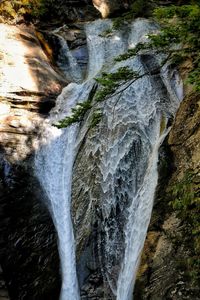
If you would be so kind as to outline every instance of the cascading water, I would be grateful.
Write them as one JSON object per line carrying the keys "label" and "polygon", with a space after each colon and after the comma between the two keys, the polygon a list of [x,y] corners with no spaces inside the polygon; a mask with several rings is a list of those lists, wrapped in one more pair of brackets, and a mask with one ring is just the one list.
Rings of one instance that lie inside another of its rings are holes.
{"label": "cascading water", "polygon": [[[41,140],[41,146],[35,157],[35,166],[36,174],[46,192],[49,206],[58,234],[63,283],[60,300],[75,300],[80,298],[76,270],[74,238],[70,212],[71,190],[72,194],[73,217],[75,226],[76,238],[80,261],[78,269],[86,268],[88,262],[82,261],[85,256],[83,246],[86,242],[82,239],[90,232],[93,220],[98,213],[98,230],[95,242],[98,250],[94,255],[95,263],[99,262],[99,268],[105,285],[109,286],[110,292],[103,294],[102,299],[128,300],[132,298],[132,293],[135,277],[151,214],[154,194],[157,182],[157,165],[159,145],[167,134],[167,130],[161,131],[161,123],[167,124],[167,120],[174,114],[178,106],[179,100],[176,94],[180,94],[174,79],[168,76],[169,69],[165,66],[162,70],[161,75],[151,76],[151,69],[160,59],[153,56],[139,57],[117,64],[113,62],[115,57],[147,39],[146,35],[150,32],[157,30],[157,26],[150,21],[139,19],[123,31],[114,31],[112,35],[108,37],[102,36],[113,24],[108,20],[100,20],[87,24],[85,28],[89,55],[87,78],[83,84],[70,83],[58,98],[56,107],[52,112],[49,120],[45,124]],[[57,129],[50,125],[70,113],[70,109],[78,102],[86,100],[94,84],[94,77],[101,75],[101,71],[114,72],[119,67],[126,65],[141,74],[149,72],[149,76],[144,76],[129,86],[122,86],[123,92],[117,94],[98,106],[103,111],[103,117],[99,125],[94,129],[89,129],[88,121],[93,113],[93,109],[80,130],[77,124],[63,130]],[[81,290],[84,282],[87,282],[88,274],[82,276],[79,271],[78,277]],[[73,60],[70,53],[70,71],[73,65]],[[75,78],[82,78],[77,76],[76,69]],[[78,68],[76,63],[73,68]]]}
{"label": "cascading water", "polygon": [[[159,135],[160,130],[159,125],[156,129],[154,137],[150,137],[150,143],[152,147],[148,160],[143,181],[133,198],[132,202],[129,208],[129,215],[125,231],[125,248],[124,259],[121,268],[117,284],[117,299],[124,300],[132,299],[132,295],[135,278],[140,256],[143,246],[146,235],[146,230],[148,226],[150,219],[155,189],[157,183],[158,175],[157,171],[158,151],[159,147],[163,139],[166,135],[166,133],[160,136]],[[158,120],[158,125],[160,124],[159,119]]]}
{"label": "cascading water", "polygon": [[[75,144],[77,132],[77,125],[61,130],[51,126],[52,121],[54,123],[64,115],[65,116],[69,113],[72,107],[79,101],[87,98],[92,85],[87,83],[80,85],[73,83],[65,88],[57,100],[57,106],[50,118],[43,125],[42,137],[40,141],[41,145],[35,156],[35,168],[36,174],[48,198],[48,206],[52,216],[58,234],[59,250],[61,260],[62,278],[62,288],[60,298],[62,300],[72,299],[77,300],[79,299],[79,294],[78,283],[76,273],[75,250],[74,246],[75,244],[71,219],[70,207],[71,197],[71,190],[72,170],[75,154]],[[67,100],[70,94],[70,100],[66,103],[66,98]]]}
{"label": "cascading water", "polygon": [[67,80],[74,82],[80,82],[83,80],[83,76],[81,68],[78,63],[76,59],[72,54],[67,44],[67,43],[63,37],[58,35],[59,34],[55,34],[57,37],[58,41],[60,45],[59,53],[57,63],[59,67],[64,74]]}

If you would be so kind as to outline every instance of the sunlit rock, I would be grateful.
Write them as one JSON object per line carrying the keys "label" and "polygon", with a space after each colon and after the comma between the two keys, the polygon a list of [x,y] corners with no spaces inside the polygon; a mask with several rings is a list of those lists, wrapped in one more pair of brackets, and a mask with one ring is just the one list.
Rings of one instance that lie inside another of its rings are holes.
{"label": "sunlit rock", "polygon": [[1,115],[5,115],[9,114],[10,110],[10,105],[6,103],[0,103],[0,117]]}
{"label": "sunlit rock", "polygon": [[93,4],[96,9],[99,10],[102,16],[102,18],[106,18],[111,14],[115,12],[120,10],[121,9],[127,9],[129,6],[129,2],[131,1],[125,0],[93,0]]}
{"label": "sunlit rock", "polygon": [[[57,96],[67,83],[53,67],[43,51],[32,27],[17,27],[0,24],[0,133],[0,201],[1,211],[0,215],[1,243],[0,259],[4,277],[11,299],[44,299],[53,300],[58,299],[60,290],[59,260],[57,248],[57,238],[52,219],[45,205],[46,196],[41,189],[40,185],[33,175],[31,157],[42,142],[39,138],[39,131],[43,126],[47,114],[54,105]],[[8,300],[6,292],[0,286],[0,298]]]}

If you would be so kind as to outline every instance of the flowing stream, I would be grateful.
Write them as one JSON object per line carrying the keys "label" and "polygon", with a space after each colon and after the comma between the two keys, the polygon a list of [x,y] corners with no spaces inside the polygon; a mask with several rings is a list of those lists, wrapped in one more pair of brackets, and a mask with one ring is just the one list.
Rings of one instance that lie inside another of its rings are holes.
{"label": "flowing stream", "polygon": [[[114,63],[114,57],[126,52],[128,48],[134,47],[140,42],[146,42],[148,33],[157,31],[157,26],[152,22],[142,19],[138,19],[132,24],[107,36],[106,32],[112,28],[111,20],[99,20],[85,25],[89,58],[87,77],[80,83],[83,77],[75,59],[61,38],[62,52],[66,49],[66,54],[62,56],[59,64],[63,64],[62,69],[67,73],[67,77],[75,81],[64,88],[57,100],[56,106],[42,128],[40,147],[35,156],[35,171],[47,196],[48,206],[53,218],[58,235],[62,274],[62,287],[60,300],[80,300],[80,274],[76,275],[75,242],[71,217],[72,176],[75,189],[75,198],[79,196],[83,204],[88,201],[90,208],[95,200],[98,205],[102,215],[101,232],[98,236],[98,253],[103,280],[108,283],[112,296],[104,296],[104,299],[131,300],[136,273],[147,230],[151,215],[155,190],[158,176],[157,172],[158,152],[159,147],[169,130],[167,126],[168,120],[174,115],[182,97],[182,88],[176,73],[167,66],[162,67],[161,73],[156,76],[151,76],[151,72],[161,63],[163,57],[157,57],[153,54],[140,56],[125,62]],[[140,74],[150,72],[148,76],[143,77],[131,85],[123,86],[123,91],[97,107],[103,112],[103,117],[97,128],[88,132],[88,119],[83,123],[81,127],[77,124],[65,129],[58,129],[50,125],[70,114],[70,110],[79,102],[86,100],[95,83],[94,78],[100,76],[102,71],[113,72],[119,67],[127,65]],[[74,228],[76,232],[76,243],[78,243],[79,236],[84,228]],[[80,212],[79,218],[87,218],[88,214],[82,216],[82,210],[79,206]],[[95,186],[91,186],[91,177],[95,178]],[[92,193],[99,186],[98,196]],[[67,60],[69,66],[65,67],[63,57]],[[85,139],[83,148],[79,145]],[[83,174],[79,176],[79,168]],[[95,175],[90,171],[95,169]],[[83,157],[82,162],[79,157]]]}

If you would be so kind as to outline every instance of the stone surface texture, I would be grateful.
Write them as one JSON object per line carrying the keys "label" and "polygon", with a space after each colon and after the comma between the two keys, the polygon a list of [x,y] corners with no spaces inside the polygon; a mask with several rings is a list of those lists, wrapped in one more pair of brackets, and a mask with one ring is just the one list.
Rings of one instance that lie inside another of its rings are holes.
{"label": "stone surface texture", "polygon": [[167,149],[165,155],[169,157],[168,166],[168,172],[167,176],[162,173],[162,168],[160,171],[160,182],[158,187],[150,225],[143,252],[135,289],[135,299],[140,300],[140,299],[157,300],[164,299],[183,300],[187,299],[194,300],[200,299],[199,294],[199,287],[191,279],[184,268],[186,261],[191,255],[193,248],[191,238],[187,232],[187,224],[180,220],[176,215],[169,203],[172,199],[169,191],[178,181],[182,180],[187,172],[194,173],[195,186],[199,186],[200,179],[200,97],[198,93],[191,93],[191,87],[186,86],[185,91],[185,97],[182,102],[178,111],[170,133],[163,148]]}
{"label": "stone surface texture", "polygon": [[8,299],[7,287],[11,300],[31,299],[44,300],[54,300],[59,298],[60,288],[60,281],[59,260],[57,246],[57,237],[53,223],[45,204],[45,196],[41,189],[39,184],[34,176],[34,171],[32,167],[32,155],[38,146],[38,140],[40,129],[48,112],[54,105],[57,96],[66,82],[58,72],[42,49],[34,28],[22,26],[18,27],[0,24],[0,146],[0,226],[1,230],[0,257],[2,271],[0,275],[0,299]]}

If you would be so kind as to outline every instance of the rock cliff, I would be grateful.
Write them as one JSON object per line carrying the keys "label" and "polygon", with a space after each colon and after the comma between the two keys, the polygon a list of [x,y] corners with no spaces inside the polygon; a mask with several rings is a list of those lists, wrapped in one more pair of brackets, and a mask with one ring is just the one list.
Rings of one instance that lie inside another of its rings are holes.
{"label": "rock cliff", "polygon": [[[170,133],[162,149],[163,155],[160,160],[160,182],[158,186],[151,221],[144,248],[135,289],[135,299],[173,299],[177,300],[190,299],[199,300],[199,295],[198,280],[195,276],[195,268],[190,262],[194,259],[198,269],[198,255],[195,251],[195,238],[197,244],[196,248],[199,249],[199,238],[192,234],[192,223],[186,214],[198,215],[198,210],[193,210],[192,204],[187,207],[184,217],[179,216],[178,211],[173,208],[171,204],[177,196],[176,189],[180,187],[181,191],[180,195],[182,201],[192,191],[191,197],[194,201],[199,197],[200,171],[200,150],[200,125],[199,127],[200,108],[199,104],[200,98],[198,93],[192,93],[186,89],[186,95],[181,104],[178,111]],[[190,174],[191,178],[187,178]],[[194,228],[198,231],[198,227]]]}
{"label": "rock cliff", "polygon": [[0,85],[0,183],[0,205],[1,249],[0,253],[1,265],[11,299],[57,299],[60,291],[59,262],[57,247],[57,238],[53,223],[44,202],[45,197],[31,169],[31,158],[37,144],[37,139],[42,122],[48,112],[54,105],[56,97],[66,83],[57,71],[53,69],[50,62],[44,53],[35,32],[34,28],[22,26],[18,27],[0,24],[0,76],[1,80]]}

